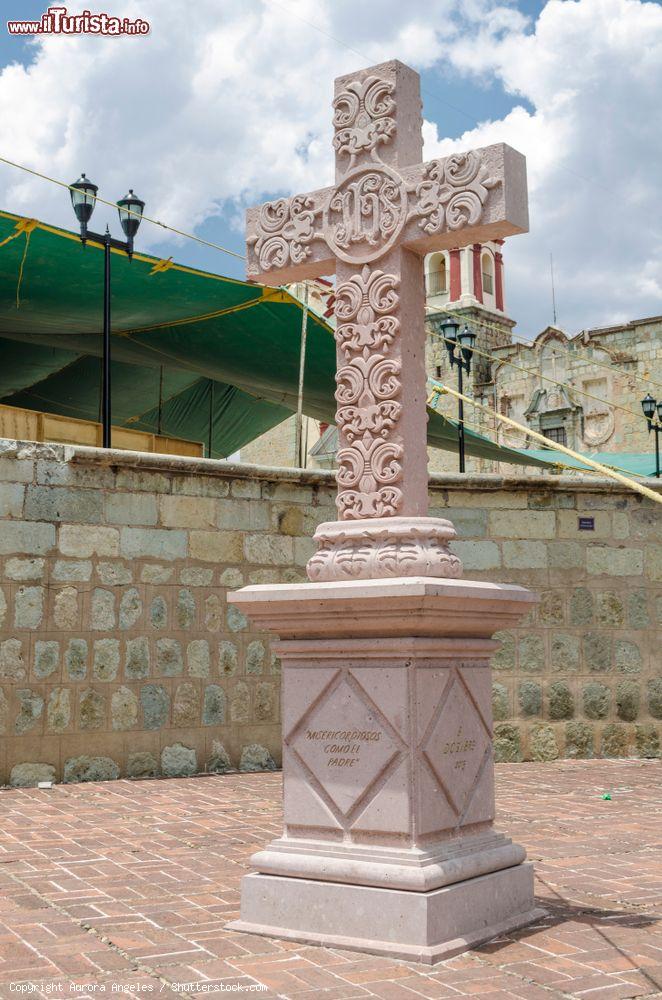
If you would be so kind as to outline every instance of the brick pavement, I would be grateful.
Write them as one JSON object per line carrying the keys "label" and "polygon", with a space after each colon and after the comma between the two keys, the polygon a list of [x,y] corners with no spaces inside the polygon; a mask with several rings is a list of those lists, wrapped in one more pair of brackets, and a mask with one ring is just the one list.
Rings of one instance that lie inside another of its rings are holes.
{"label": "brick pavement", "polygon": [[[378,997],[384,1000],[473,997],[486,999],[580,997],[586,1000],[662,996],[662,765],[659,761],[600,761],[497,765],[497,795],[501,827],[526,846],[537,867],[537,896],[549,915],[537,924],[432,968],[352,952],[297,945],[226,931],[225,924],[237,913],[240,880],[252,852],[280,830],[280,774],[242,774],[133,782],[123,781],[0,791],[0,998],[95,997],[113,995],[195,998],[205,986],[268,986],[259,996],[336,1000]],[[608,790],[612,801],[600,798]]]}

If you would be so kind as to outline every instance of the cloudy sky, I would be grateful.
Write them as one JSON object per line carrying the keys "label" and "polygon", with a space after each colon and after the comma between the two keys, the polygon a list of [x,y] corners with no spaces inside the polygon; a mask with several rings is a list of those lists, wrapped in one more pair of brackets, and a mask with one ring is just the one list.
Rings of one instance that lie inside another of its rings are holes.
{"label": "cloudy sky", "polygon": [[[83,170],[99,185],[100,195],[116,201],[131,186],[146,200],[148,215],[243,253],[242,212],[247,204],[324,185],[332,179],[330,103],[334,76],[397,56],[422,74],[426,158],[497,141],[506,141],[528,157],[531,233],[509,239],[506,248],[507,307],[520,335],[533,336],[551,321],[549,257],[553,252],[559,324],[569,331],[662,313],[662,111],[662,5],[631,0],[316,0],[106,0],[98,7],[91,1],[67,8],[74,14],[85,8],[149,21],[150,34],[136,37],[58,36],[34,42],[10,37],[0,23],[0,154],[70,183]],[[66,191],[0,164],[0,207],[72,228],[73,218]],[[141,249],[225,274],[243,276],[242,262],[184,239],[164,240],[163,231],[145,222],[137,239]],[[32,0],[4,0],[1,11],[6,19],[39,17],[45,6]],[[94,217],[95,229],[115,218],[100,205]]]}

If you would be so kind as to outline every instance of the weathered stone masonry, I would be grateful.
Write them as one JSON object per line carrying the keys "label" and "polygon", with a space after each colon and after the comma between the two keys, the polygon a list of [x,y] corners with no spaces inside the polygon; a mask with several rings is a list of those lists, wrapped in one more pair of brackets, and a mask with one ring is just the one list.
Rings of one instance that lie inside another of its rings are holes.
{"label": "weathered stone masonry", "polygon": [[[272,766],[280,760],[279,667],[266,642],[226,600],[226,591],[245,584],[303,580],[315,525],[334,517],[332,473],[258,468],[197,460],[3,441],[0,452],[0,781],[73,780]],[[554,477],[504,478],[486,475],[434,477],[431,487],[432,514],[452,516],[460,539],[452,545],[463,560],[467,577],[520,583],[543,594],[540,606],[519,630],[502,635],[502,650],[494,658],[495,745],[498,760],[547,759],[557,756],[659,756],[662,727],[662,671],[659,645],[662,620],[662,548],[658,507],[602,480]],[[579,530],[578,517],[593,517],[593,531]]]}

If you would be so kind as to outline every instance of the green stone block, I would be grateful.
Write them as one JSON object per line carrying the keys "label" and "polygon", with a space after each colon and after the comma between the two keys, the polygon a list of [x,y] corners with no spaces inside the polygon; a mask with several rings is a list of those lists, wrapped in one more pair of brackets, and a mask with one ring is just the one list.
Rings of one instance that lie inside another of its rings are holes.
{"label": "green stone block", "polygon": [[520,638],[519,645],[519,660],[520,670],[525,673],[538,673],[543,671],[545,664],[545,660],[544,639],[542,635],[534,634],[529,634]]}
{"label": "green stone block", "polygon": [[170,703],[169,695],[165,688],[160,685],[148,684],[141,688],[141,700],[144,722],[144,728],[148,730],[157,730],[164,726],[168,720]]}
{"label": "green stone block", "polygon": [[575,625],[583,625],[590,624],[593,620],[593,610],[594,604],[592,592],[586,588],[577,588],[573,592],[570,598],[569,605],[569,616],[570,624]]}
{"label": "green stone block", "polygon": [[500,683],[494,682],[492,686],[492,705],[493,719],[501,721],[510,718],[509,692],[507,688]]}
{"label": "green stone block", "polygon": [[87,669],[88,646],[86,640],[80,638],[70,639],[65,656],[65,664],[69,678],[73,680],[80,680],[85,678]]}
{"label": "green stone block", "polygon": [[167,605],[165,599],[159,595],[152,600],[150,610],[150,619],[152,627],[158,629],[164,628],[167,623]]}
{"label": "green stone block", "polygon": [[659,758],[662,754],[660,747],[660,738],[657,728],[651,724],[635,726],[635,743],[638,756],[644,758]]}
{"label": "green stone block", "polygon": [[640,700],[640,691],[637,683],[630,681],[623,681],[618,684],[616,690],[616,704],[618,717],[624,721],[632,722],[638,717]]}
{"label": "green stone block", "polygon": [[149,644],[146,637],[137,637],[126,641],[125,650],[125,676],[129,679],[140,679],[148,676],[149,672]]}
{"label": "green stone block", "polygon": [[597,682],[591,682],[584,687],[583,692],[583,706],[584,714],[587,718],[594,719],[603,719],[608,715],[611,698],[611,692],[610,688]]}
{"label": "green stone block", "polygon": [[539,683],[532,681],[524,681],[519,685],[518,696],[520,715],[524,717],[536,716],[541,714],[542,704],[542,688]]}
{"label": "green stone block", "polygon": [[597,620],[600,625],[620,627],[624,625],[625,619],[625,609],[623,603],[615,593],[611,592],[604,592],[597,595]]}
{"label": "green stone block", "polygon": [[607,757],[623,757],[628,755],[628,731],[627,727],[621,724],[611,724],[606,726],[602,734],[601,747],[602,756]]}
{"label": "green stone block", "polygon": [[119,629],[126,630],[133,628],[138,622],[142,614],[143,606],[139,591],[135,588],[131,588],[123,594],[120,602],[119,617]]}
{"label": "green stone block", "polygon": [[553,727],[546,725],[534,726],[531,731],[530,738],[531,756],[533,760],[540,761],[550,761],[558,758],[559,752],[555,733]]}
{"label": "green stone block", "polygon": [[496,762],[516,762],[523,760],[521,749],[521,739],[518,727],[511,724],[497,724],[494,729],[494,757]]}
{"label": "green stone block", "polygon": [[540,603],[538,609],[538,616],[541,623],[553,625],[563,623],[565,615],[564,602],[564,598],[562,592],[558,591],[546,591],[540,594]]}
{"label": "green stone block", "polygon": [[45,679],[58,670],[59,662],[59,642],[52,640],[43,641],[38,639],[34,644],[34,673],[37,678],[41,679]]}
{"label": "green stone block", "polygon": [[15,721],[15,731],[17,735],[22,735],[28,732],[36,726],[37,722],[41,719],[44,707],[44,698],[39,694],[29,689],[17,689],[16,693],[19,709]]}
{"label": "green stone block", "polygon": [[552,671],[565,673],[578,672],[580,659],[580,643],[578,635],[556,632],[552,634],[550,648],[550,665]]}
{"label": "green stone block", "polygon": [[637,644],[630,640],[622,639],[615,642],[614,650],[616,669],[622,673],[640,673],[643,663],[641,652]]}
{"label": "green stone block", "polygon": [[492,658],[491,663],[493,669],[501,671],[513,670],[515,666],[515,638],[512,632],[498,632],[494,634],[493,638],[501,643],[501,648],[495,652]]}
{"label": "green stone block", "polygon": [[265,646],[263,642],[259,640],[254,640],[249,643],[246,652],[246,673],[260,675],[263,671],[264,663],[266,652]]}
{"label": "green stone block", "polygon": [[657,719],[662,719],[662,678],[649,679],[647,690],[647,699],[649,712],[651,716]]}
{"label": "green stone block", "polygon": [[225,710],[226,698],[224,690],[218,685],[211,684],[205,688],[202,718],[203,725],[222,725],[225,721]]}
{"label": "green stone block", "polygon": [[95,730],[104,728],[106,718],[106,698],[103,693],[92,688],[88,688],[79,693],[79,728],[82,730]]}
{"label": "green stone block", "polygon": [[194,625],[196,616],[196,604],[195,599],[191,591],[187,589],[182,589],[179,591],[176,609],[177,624],[180,629],[189,629]]}
{"label": "green stone block", "polygon": [[566,725],[565,738],[565,756],[569,758],[589,758],[593,757],[594,740],[593,727],[587,723],[581,722],[570,722]]}
{"label": "green stone block", "polygon": [[592,672],[606,672],[611,669],[612,661],[611,639],[608,634],[601,632],[589,632],[584,635],[582,643],[584,658],[587,669]]}
{"label": "green stone block", "polygon": [[647,628],[650,624],[650,618],[648,610],[646,593],[643,591],[636,591],[629,594],[627,601],[628,623],[631,628],[636,629]]}
{"label": "green stone block", "polygon": [[63,779],[64,783],[74,783],[94,781],[118,780],[121,771],[115,761],[107,757],[92,757],[85,755],[81,756],[67,759],[64,764],[64,770]]}
{"label": "green stone block", "polygon": [[574,701],[573,694],[569,686],[565,683],[561,681],[554,681],[549,688],[549,718],[555,720],[561,720],[573,718],[574,713]]}

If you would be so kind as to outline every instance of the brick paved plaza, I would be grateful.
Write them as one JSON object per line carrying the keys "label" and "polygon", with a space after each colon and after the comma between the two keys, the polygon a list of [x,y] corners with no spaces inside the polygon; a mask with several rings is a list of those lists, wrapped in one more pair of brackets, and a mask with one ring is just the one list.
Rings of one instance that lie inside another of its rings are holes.
{"label": "brick paved plaza", "polygon": [[538,898],[549,914],[541,923],[432,968],[356,953],[295,945],[223,930],[237,912],[240,880],[251,853],[280,831],[280,774],[237,774],[167,780],[120,781],[1,791],[0,857],[0,997],[99,997],[121,987],[127,995],[189,998],[209,994],[214,986],[266,984],[261,996],[347,998],[452,998],[469,996],[492,1000],[562,997],[609,998],[662,996],[662,769],[659,761],[593,761],[497,765],[497,801],[500,826],[526,846],[536,865]]}

